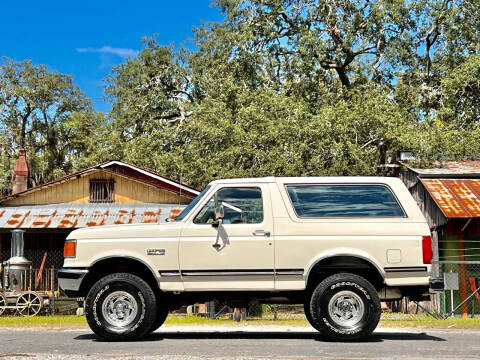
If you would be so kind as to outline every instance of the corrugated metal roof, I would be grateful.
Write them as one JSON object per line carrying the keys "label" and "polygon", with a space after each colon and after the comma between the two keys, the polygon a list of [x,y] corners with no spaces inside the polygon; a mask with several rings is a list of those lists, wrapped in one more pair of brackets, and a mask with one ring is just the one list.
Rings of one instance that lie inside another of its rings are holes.
{"label": "corrugated metal roof", "polygon": [[435,175],[463,175],[480,176],[480,160],[466,160],[462,161],[438,161],[435,163],[435,167],[431,168],[424,169],[414,168],[410,166],[406,162],[405,165],[411,170],[422,176]]}
{"label": "corrugated metal roof", "polygon": [[6,207],[0,208],[0,228],[78,228],[103,225],[143,223],[158,223],[165,222],[167,218],[173,218],[177,216],[186,205],[142,203],[116,204],[99,203],[97,204],[89,203],[69,204],[57,204],[28,206]]}
{"label": "corrugated metal roof", "polygon": [[467,218],[480,217],[480,180],[472,179],[421,179],[421,181],[436,203],[443,213],[448,218]]}

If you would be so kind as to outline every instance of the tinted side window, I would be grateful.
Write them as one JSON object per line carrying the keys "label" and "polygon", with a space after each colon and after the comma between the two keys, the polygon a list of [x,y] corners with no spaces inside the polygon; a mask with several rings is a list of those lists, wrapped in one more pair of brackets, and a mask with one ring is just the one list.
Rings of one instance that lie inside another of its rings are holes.
{"label": "tinted side window", "polygon": [[[260,188],[244,187],[246,188],[236,187],[230,188],[222,188],[217,191],[218,201],[224,208],[224,217],[223,221],[225,224],[260,223],[263,221],[263,205],[262,196]],[[193,223],[200,224],[211,224],[214,220],[214,210],[215,204],[213,195],[206,205],[202,208],[195,218]]]}
{"label": "tinted side window", "polygon": [[405,215],[397,200],[388,187],[381,185],[287,185],[287,191],[296,212],[299,217],[404,217]]}

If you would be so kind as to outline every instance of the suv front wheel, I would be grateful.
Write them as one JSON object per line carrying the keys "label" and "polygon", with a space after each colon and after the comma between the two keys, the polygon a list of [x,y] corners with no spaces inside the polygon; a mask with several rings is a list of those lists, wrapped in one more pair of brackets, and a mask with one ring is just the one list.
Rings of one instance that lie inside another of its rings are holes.
{"label": "suv front wheel", "polygon": [[152,333],[158,329],[159,327],[163,325],[168,316],[168,309],[162,308],[163,307],[158,307],[157,310],[157,312],[155,320],[152,325],[148,333]]}
{"label": "suv front wheel", "polygon": [[106,276],[97,281],[89,292],[86,298],[86,303],[85,312],[88,324],[95,334],[104,339],[109,340],[120,340],[125,341],[138,339],[149,332],[156,318],[157,307],[155,296],[150,286],[142,279],[136,275],[124,273],[115,273]]}
{"label": "suv front wheel", "polygon": [[381,312],[380,301],[377,292],[370,282],[360,276],[349,273],[340,273],[331,276],[319,283],[313,292],[310,301],[310,312],[312,320],[321,333],[329,339],[345,341],[358,339],[370,335],[376,327],[380,319]]}

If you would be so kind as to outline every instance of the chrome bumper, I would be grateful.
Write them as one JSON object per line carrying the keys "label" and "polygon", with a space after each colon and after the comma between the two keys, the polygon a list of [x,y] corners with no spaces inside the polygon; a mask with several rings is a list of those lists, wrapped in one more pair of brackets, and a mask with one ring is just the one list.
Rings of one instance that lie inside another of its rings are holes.
{"label": "chrome bumper", "polygon": [[73,294],[79,291],[81,283],[88,272],[88,269],[82,268],[63,268],[58,271],[58,278],[60,287],[67,293],[67,295]]}

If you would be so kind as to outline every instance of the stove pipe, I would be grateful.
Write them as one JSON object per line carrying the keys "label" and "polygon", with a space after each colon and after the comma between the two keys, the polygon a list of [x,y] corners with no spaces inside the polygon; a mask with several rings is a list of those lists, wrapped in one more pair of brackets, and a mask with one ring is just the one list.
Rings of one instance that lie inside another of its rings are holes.
{"label": "stove pipe", "polygon": [[22,291],[26,290],[27,272],[30,267],[31,262],[24,257],[24,230],[16,229],[12,230],[11,249],[11,258],[3,263],[4,270],[3,271],[3,291]]}
{"label": "stove pipe", "polygon": [[24,253],[24,247],[23,230],[18,230],[18,229],[12,231],[11,250],[11,257],[23,257]]}
{"label": "stove pipe", "polygon": [[31,262],[24,257],[24,230],[16,229],[12,231],[11,246],[11,258],[6,261],[11,265],[29,265]]}

